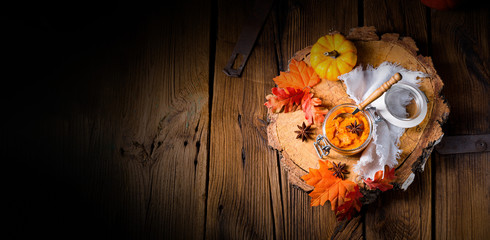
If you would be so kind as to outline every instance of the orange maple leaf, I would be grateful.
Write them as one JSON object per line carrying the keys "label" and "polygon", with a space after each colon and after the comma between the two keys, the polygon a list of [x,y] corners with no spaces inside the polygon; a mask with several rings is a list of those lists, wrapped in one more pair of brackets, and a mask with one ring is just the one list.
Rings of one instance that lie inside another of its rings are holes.
{"label": "orange maple leaf", "polygon": [[332,171],[328,170],[328,168],[332,168],[333,166],[330,162],[326,161],[319,160],[320,165],[319,169],[310,169],[308,174],[301,178],[306,181],[307,184],[314,186],[314,190],[309,194],[311,198],[311,206],[324,205],[327,200],[331,202],[331,209],[335,211],[339,206],[350,200],[350,199],[346,197],[349,192],[355,191],[357,184],[349,180],[343,180],[334,176]]}
{"label": "orange maple leaf", "polygon": [[384,177],[383,175],[383,171],[381,170],[375,173],[374,180],[372,180],[369,178],[365,180],[364,181],[368,187],[372,190],[375,189],[379,189],[383,192],[393,188],[393,185],[389,184],[392,182],[396,179],[395,174],[395,169],[393,168],[390,170],[388,166],[385,166]]}
{"label": "orange maple leaf", "polygon": [[325,116],[328,112],[328,110],[326,109],[322,109],[321,104],[322,104],[322,100],[318,98],[312,98],[313,94],[314,93],[308,93],[303,96],[302,103],[302,109],[305,113],[305,118],[308,122],[310,125],[314,123],[321,124],[323,121]]}
{"label": "orange maple leaf", "polygon": [[320,79],[312,67],[308,66],[304,61],[297,61],[292,59],[289,65],[289,72],[281,72],[279,76],[278,76],[273,79],[276,84],[281,88],[285,88],[290,87],[297,89],[301,89],[302,90],[306,88],[310,88],[314,86],[320,82]]}

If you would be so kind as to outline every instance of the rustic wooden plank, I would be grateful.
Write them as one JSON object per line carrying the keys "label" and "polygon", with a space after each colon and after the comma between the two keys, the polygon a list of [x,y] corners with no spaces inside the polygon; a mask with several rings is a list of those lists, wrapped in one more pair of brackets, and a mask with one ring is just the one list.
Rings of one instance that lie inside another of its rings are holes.
{"label": "rustic wooden plank", "polygon": [[[53,74],[30,80],[36,86],[43,84],[36,94],[29,97],[29,102],[34,102],[41,113],[38,117],[30,160],[24,163],[35,173],[24,180],[35,188],[28,193],[37,200],[27,200],[23,210],[28,213],[24,227],[30,233],[55,239],[100,237],[105,238],[168,238],[201,239],[204,233],[209,107],[208,103],[210,8],[209,4],[196,0],[192,7],[182,4],[170,6],[150,6],[130,5],[106,7],[99,17],[94,17],[91,11],[86,9],[69,18],[46,15],[47,19],[35,32],[40,39],[45,38],[52,50],[42,63]],[[80,21],[81,27],[65,21]],[[40,50],[47,46],[39,45]],[[33,86],[26,84],[28,90]]]}
{"label": "rustic wooden plank", "polygon": [[402,37],[407,36],[413,38],[417,44],[420,54],[427,56],[428,52],[428,40],[426,8],[420,1],[409,1],[405,0],[399,1],[389,2],[378,0],[371,1],[367,0],[363,0],[363,5],[364,9],[363,11],[364,17],[363,22],[365,26],[375,26],[379,35],[386,33],[399,33]]}
{"label": "rustic wooden plank", "polygon": [[212,106],[209,173],[206,230],[205,237],[211,239],[264,239],[283,238],[283,230],[282,203],[277,155],[273,150],[267,147],[266,127],[263,121],[266,117],[265,98],[273,85],[272,79],[277,73],[272,22],[268,20],[250,56],[241,78],[232,78],[225,75],[222,71],[230,56],[246,19],[253,9],[254,1],[237,0],[233,1],[224,1],[218,1],[218,26],[217,33],[215,71]]}
{"label": "rustic wooden plank", "polygon": [[[357,1],[342,1],[338,2],[305,0],[306,1],[279,1],[273,13],[275,21],[277,57],[279,70],[284,71],[288,68],[288,62],[296,52],[314,43],[322,36],[334,30],[347,34],[350,28],[357,26],[358,22],[357,13]],[[288,173],[288,165],[284,161],[281,168],[282,194],[284,206],[285,235],[287,239],[323,239],[329,237],[337,239],[357,239],[362,237],[362,223],[360,216],[342,228],[337,228],[337,222],[334,214],[328,206],[311,208],[310,203],[311,199],[306,192],[296,187],[288,179],[294,174]]]}
{"label": "rustic wooden plank", "polygon": [[[209,145],[209,102],[210,56],[215,53],[210,51],[211,29],[211,3],[204,1],[193,1],[189,3],[178,3],[164,22],[158,21],[156,25],[151,25],[146,63],[149,67],[149,77],[155,79],[156,83],[150,93],[151,98],[159,97],[155,102],[156,112],[149,111],[150,120],[158,115],[157,121],[149,122],[146,133],[146,138],[141,139],[142,143],[151,151],[150,157],[154,159],[154,163],[143,170],[148,171],[148,194],[146,202],[145,236],[152,238],[199,239],[204,237],[206,200],[206,180]],[[162,10],[161,15],[169,14],[169,9]],[[171,25],[170,32],[160,31]],[[200,36],[197,42],[195,36]],[[163,52],[159,52],[163,45]]]}
{"label": "rustic wooden plank", "polygon": [[[394,190],[381,194],[375,203],[368,206],[365,219],[366,239],[427,239],[431,237],[431,184],[430,159],[426,164],[423,173],[414,175],[416,178],[406,191]],[[427,55],[428,51],[428,40],[426,7],[419,1],[379,1],[364,1],[364,25],[368,26],[372,25],[376,27],[379,33],[398,33],[402,36],[407,36],[413,38],[419,48],[420,54]]]}
{"label": "rustic wooden plank", "polygon": [[[476,5],[450,11],[431,10],[432,48],[434,63],[445,82],[444,94],[451,106],[452,112],[446,128],[447,135],[481,134],[490,132],[488,123],[490,107],[489,89],[490,43],[488,26],[489,20],[488,7]],[[490,234],[488,223],[490,219],[490,206],[487,199],[490,194],[490,179],[488,175],[490,168],[490,153],[473,153],[456,155],[435,155],[435,185],[434,189],[435,219],[435,239],[486,239]]]}
{"label": "rustic wooden plank", "polygon": [[489,214],[489,206],[488,201],[489,185],[488,172],[490,168],[490,154],[486,153],[474,153],[476,154],[452,155],[440,155],[436,154],[435,158],[437,162],[435,173],[435,193],[434,197],[435,209],[435,239],[485,239],[489,236],[490,232],[488,228]]}
{"label": "rustic wooden plank", "polygon": [[407,191],[395,190],[391,190],[380,194],[375,202],[368,206],[365,219],[366,231],[365,239],[430,239],[432,231],[431,226],[431,215],[432,211],[431,198],[431,184],[432,180],[431,173],[431,160],[429,159],[423,172],[415,174],[415,179]]}

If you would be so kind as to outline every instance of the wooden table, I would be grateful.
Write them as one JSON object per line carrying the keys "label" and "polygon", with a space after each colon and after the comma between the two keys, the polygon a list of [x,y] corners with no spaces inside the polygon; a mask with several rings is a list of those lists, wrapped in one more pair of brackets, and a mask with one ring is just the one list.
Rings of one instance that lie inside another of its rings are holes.
{"label": "wooden table", "polygon": [[93,5],[70,7],[54,10],[58,5],[22,6],[21,11],[8,21],[10,48],[14,53],[6,70],[16,74],[10,80],[14,86],[4,89],[4,106],[8,113],[4,120],[2,144],[7,175],[7,208],[13,211],[8,229],[14,240],[44,236],[57,239],[92,238],[127,239],[326,239],[487,239],[490,234],[490,156],[489,152],[445,155],[433,152],[423,172],[418,174],[407,191],[390,191],[382,194],[375,203],[363,207],[361,214],[345,225],[338,225],[329,207],[311,207],[308,194],[289,184],[287,172],[281,167],[277,153],[267,146],[265,97],[274,85],[272,78],[287,67],[287,61],[296,51],[314,43],[319,37],[334,29],[346,33],[355,26],[375,26],[379,33],[395,32],[415,39],[422,55],[431,57],[445,85],[443,92],[452,110],[444,129],[446,136],[490,133],[489,10],[485,5],[471,5],[448,11],[431,10],[416,0],[386,1],[373,0],[317,1],[277,1],[265,24],[241,78],[228,78],[222,71],[234,47],[245,21],[253,9],[253,1],[239,0],[177,2],[175,6]]}

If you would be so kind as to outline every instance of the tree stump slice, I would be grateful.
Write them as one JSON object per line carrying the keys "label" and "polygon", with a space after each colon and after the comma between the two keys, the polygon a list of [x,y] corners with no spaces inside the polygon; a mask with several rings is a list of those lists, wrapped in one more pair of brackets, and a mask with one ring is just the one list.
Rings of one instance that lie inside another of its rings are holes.
{"label": "tree stump slice", "polygon": [[[449,114],[449,108],[441,93],[443,83],[433,66],[431,58],[417,55],[418,49],[413,39],[409,37],[400,38],[398,34],[392,33],[384,34],[379,39],[374,27],[362,27],[351,29],[347,38],[353,41],[358,51],[358,65],[364,66],[371,65],[375,67],[386,61],[397,63],[407,69],[426,73],[430,76],[421,80],[420,90],[424,92],[429,101],[427,115],[423,122],[415,127],[407,129],[400,140],[400,147],[403,151],[396,167],[396,175],[395,188],[406,189],[411,183],[417,171],[421,172],[435,145],[440,142],[443,135],[441,126],[446,120]],[[269,111],[268,137],[269,145],[282,153],[281,163],[284,168],[289,171],[288,179],[290,183],[306,191],[310,191],[314,188],[306,184],[300,177],[308,173],[309,168],[319,168],[318,157],[313,145],[314,138],[304,142],[297,140],[294,131],[296,126],[306,122],[304,112],[299,110],[294,112],[284,113],[273,113]],[[314,96],[321,98],[325,107],[329,109],[341,103],[354,103],[345,92],[346,88],[342,81],[330,81],[322,79],[320,83],[313,87]],[[343,156],[332,150],[326,159],[340,161],[347,164],[349,169],[359,160],[360,154],[352,156]],[[293,58],[299,61],[303,60],[309,65],[309,57],[311,46],[296,52]],[[362,188],[364,184],[352,170],[348,175],[348,179],[358,183]],[[322,133],[322,125],[315,122],[313,138]]]}

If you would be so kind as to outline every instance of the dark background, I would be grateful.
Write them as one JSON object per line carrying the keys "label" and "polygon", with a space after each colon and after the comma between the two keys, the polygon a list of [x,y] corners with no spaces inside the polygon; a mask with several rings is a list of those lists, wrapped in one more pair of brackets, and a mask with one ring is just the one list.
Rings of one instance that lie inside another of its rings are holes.
{"label": "dark background", "polygon": [[169,14],[178,7],[166,3],[144,5],[140,4],[81,2],[76,4],[67,2],[17,5],[6,8],[4,36],[5,62],[4,69],[8,74],[4,81],[2,101],[6,113],[2,128],[4,160],[7,164],[4,182],[8,190],[4,195],[7,201],[5,208],[11,214],[7,221],[7,239],[26,239],[44,237],[58,239],[117,238],[133,238],[126,233],[130,225],[122,222],[114,211],[112,219],[107,218],[105,210],[100,207],[100,197],[110,202],[118,202],[117,196],[112,195],[115,191],[95,197],[87,196],[100,184],[111,184],[111,179],[88,180],[92,176],[82,176],[77,168],[86,166],[74,165],[76,161],[88,163],[105,160],[96,152],[99,147],[83,149],[76,133],[65,131],[76,116],[88,114],[91,118],[99,113],[103,98],[112,96],[105,96],[107,89],[96,90],[100,83],[107,88],[120,89],[121,79],[97,78],[86,77],[92,71],[103,71],[107,64],[121,64],[121,70],[125,68],[124,63],[131,59],[138,49],[134,45],[141,44],[145,37],[144,33],[150,18]]}

